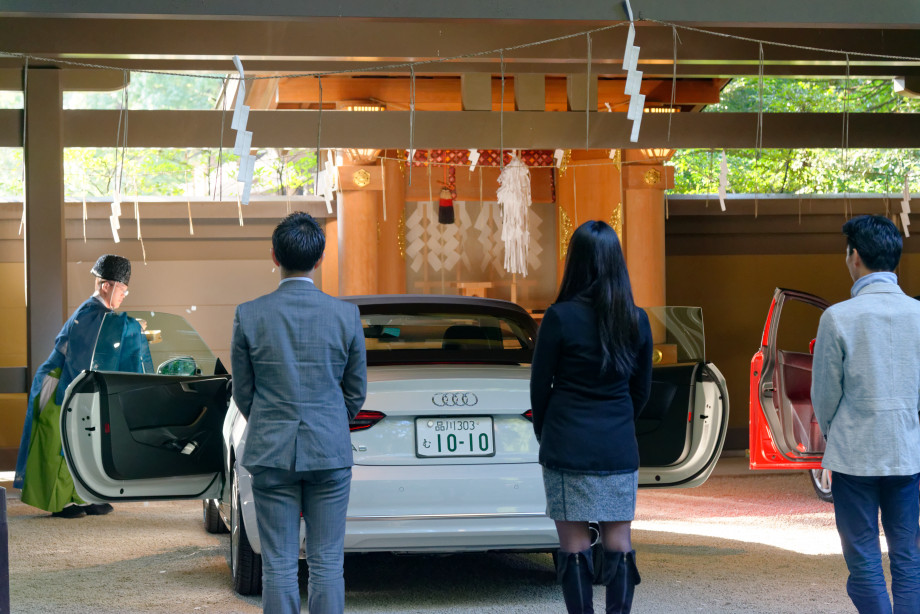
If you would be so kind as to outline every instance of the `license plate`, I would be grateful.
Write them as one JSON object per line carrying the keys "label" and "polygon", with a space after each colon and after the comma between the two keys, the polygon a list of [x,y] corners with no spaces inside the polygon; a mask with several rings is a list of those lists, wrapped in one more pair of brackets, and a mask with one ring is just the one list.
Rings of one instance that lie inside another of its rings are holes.
{"label": "license plate", "polygon": [[491,417],[428,417],[416,419],[416,437],[417,457],[439,457],[490,456],[494,455],[494,440],[493,421]]}

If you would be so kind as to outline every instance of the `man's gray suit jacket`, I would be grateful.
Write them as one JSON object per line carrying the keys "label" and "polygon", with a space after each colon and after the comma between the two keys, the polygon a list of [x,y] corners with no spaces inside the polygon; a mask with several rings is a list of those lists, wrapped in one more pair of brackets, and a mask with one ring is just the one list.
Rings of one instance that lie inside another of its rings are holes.
{"label": "man's gray suit jacket", "polygon": [[909,475],[920,472],[920,422],[917,415],[920,402],[920,302],[904,294],[896,284],[875,282],[863,287],[855,297],[829,307],[821,317],[814,349],[812,388],[811,392],[814,412],[827,442],[822,466],[836,472],[859,476]]}
{"label": "man's gray suit jacket", "polygon": [[245,467],[271,467],[297,471],[325,470],[353,466],[349,424],[364,403],[366,392],[366,358],[363,331],[357,306],[324,294],[305,278],[282,282],[274,292],[237,306],[235,315],[231,351],[233,397],[240,411],[248,420],[245,450],[240,462]]}

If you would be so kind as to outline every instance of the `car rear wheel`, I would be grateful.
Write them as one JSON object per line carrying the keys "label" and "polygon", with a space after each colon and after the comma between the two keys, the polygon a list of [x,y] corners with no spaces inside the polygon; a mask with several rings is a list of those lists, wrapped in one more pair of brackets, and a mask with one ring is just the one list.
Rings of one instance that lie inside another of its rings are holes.
{"label": "car rear wheel", "polygon": [[235,469],[232,476],[231,521],[230,533],[231,557],[231,568],[234,590],[241,595],[257,595],[261,593],[262,585],[262,557],[254,552],[249,541],[244,522],[242,517],[237,474]]}
{"label": "car rear wheel", "polygon": [[228,530],[221,517],[219,512],[218,501],[214,499],[202,500],[203,508],[203,519],[205,530],[209,533],[215,534],[226,533]]}
{"label": "car rear wheel", "polygon": [[819,499],[826,502],[833,502],[833,497],[831,489],[832,479],[832,471],[823,469],[813,469],[809,470],[809,478],[815,492]]}

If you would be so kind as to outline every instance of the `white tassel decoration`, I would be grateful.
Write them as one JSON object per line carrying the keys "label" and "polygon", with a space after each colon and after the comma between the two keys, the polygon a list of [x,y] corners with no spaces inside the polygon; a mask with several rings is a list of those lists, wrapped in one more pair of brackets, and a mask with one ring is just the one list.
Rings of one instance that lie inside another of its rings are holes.
{"label": "white tassel decoration", "polygon": [[517,156],[513,156],[510,161],[503,169],[498,179],[500,186],[497,191],[497,201],[502,207],[502,237],[505,247],[504,269],[513,274],[519,273],[526,277],[530,237],[528,220],[531,203],[531,191],[529,170]]}

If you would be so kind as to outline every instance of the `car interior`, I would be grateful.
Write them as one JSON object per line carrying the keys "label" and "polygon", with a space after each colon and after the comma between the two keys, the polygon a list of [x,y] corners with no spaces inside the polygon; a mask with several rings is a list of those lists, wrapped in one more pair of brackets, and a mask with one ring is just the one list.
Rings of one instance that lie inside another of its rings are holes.
{"label": "car interior", "polygon": [[[230,401],[229,379],[225,376],[204,376],[195,378],[176,376],[95,372],[81,382],[75,393],[91,393],[99,390],[102,465],[107,475],[115,479],[136,479],[216,473],[222,471],[222,448],[221,429]],[[158,407],[157,412],[149,412],[149,407]],[[171,380],[177,385],[167,385]]]}
{"label": "car interior", "polygon": [[811,398],[812,365],[811,342],[815,336],[819,320],[823,309],[810,303],[799,300],[792,296],[787,296],[783,300],[775,333],[775,361],[772,374],[773,400],[765,408],[772,406],[778,413],[785,445],[788,450],[803,454],[822,453],[825,447],[825,442],[814,414]]}

